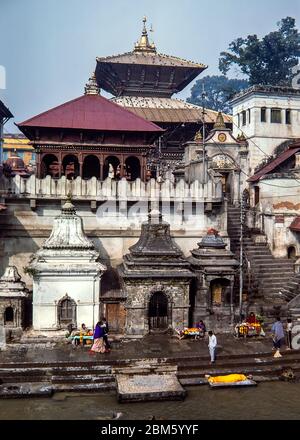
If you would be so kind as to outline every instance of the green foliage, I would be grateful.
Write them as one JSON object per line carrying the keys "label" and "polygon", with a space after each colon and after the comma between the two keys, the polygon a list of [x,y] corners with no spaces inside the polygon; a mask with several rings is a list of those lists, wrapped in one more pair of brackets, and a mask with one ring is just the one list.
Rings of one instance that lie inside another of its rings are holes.
{"label": "green foliage", "polygon": [[260,40],[257,35],[250,35],[246,38],[239,38],[229,44],[229,51],[220,53],[219,65],[219,69],[225,76],[233,65],[237,65],[240,69],[242,73],[248,76],[250,85],[258,84],[283,85],[290,86],[293,77],[292,68],[298,64],[300,53],[300,34],[296,26],[294,18],[286,17],[277,24],[278,30],[269,33]]}
{"label": "green foliage", "polygon": [[247,80],[229,79],[224,76],[205,76],[196,82],[191,91],[191,96],[186,100],[190,103],[201,106],[203,105],[202,96],[204,85],[205,93],[205,99],[204,103],[205,107],[217,111],[221,111],[227,113],[231,113],[231,108],[228,103],[233,96],[233,95],[246,88],[249,85]]}

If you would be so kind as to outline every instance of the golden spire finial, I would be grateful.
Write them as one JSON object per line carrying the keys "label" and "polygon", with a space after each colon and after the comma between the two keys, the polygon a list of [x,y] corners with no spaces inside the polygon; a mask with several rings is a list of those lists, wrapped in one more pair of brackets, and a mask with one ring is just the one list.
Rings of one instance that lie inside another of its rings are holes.
{"label": "golden spire finial", "polygon": [[223,116],[222,112],[218,112],[218,113],[215,124],[214,125],[213,129],[218,130],[222,130],[226,129],[226,127]]}
{"label": "golden spire finial", "polygon": [[198,130],[195,135],[194,138],[194,142],[198,142],[202,141],[202,135],[200,130]]}
{"label": "golden spire finial", "polygon": [[143,25],[142,34],[140,39],[135,45],[134,52],[149,52],[156,53],[156,48],[154,44],[149,42],[147,29],[146,26],[147,18],[148,17],[144,16],[142,22],[143,20]]}

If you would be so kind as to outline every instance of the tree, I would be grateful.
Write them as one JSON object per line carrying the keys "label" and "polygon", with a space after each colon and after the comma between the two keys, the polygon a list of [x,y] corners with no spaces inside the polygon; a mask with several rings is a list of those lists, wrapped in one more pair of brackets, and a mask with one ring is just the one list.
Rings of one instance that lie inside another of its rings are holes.
{"label": "tree", "polygon": [[278,30],[270,33],[261,39],[256,35],[250,35],[246,38],[239,38],[229,44],[229,52],[221,52],[219,62],[219,69],[225,76],[233,65],[237,65],[240,69],[242,73],[248,76],[250,85],[258,84],[281,85],[290,85],[293,77],[292,68],[298,64],[300,53],[300,34],[295,24],[295,18],[287,17],[277,23]]}
{"label": "tree", "polygon": [[186,100],[190,103],[202,106],[203,102],[202,95],[204,85],[205,97],[204,106],[215,111],[220,111],[230,113],[232,109],[228,103],[233,96],[235,94],[244,89],[249,85],[247,80],[229,79],[224,76],[206,76],[196,82],[191,91],[191,96]]}

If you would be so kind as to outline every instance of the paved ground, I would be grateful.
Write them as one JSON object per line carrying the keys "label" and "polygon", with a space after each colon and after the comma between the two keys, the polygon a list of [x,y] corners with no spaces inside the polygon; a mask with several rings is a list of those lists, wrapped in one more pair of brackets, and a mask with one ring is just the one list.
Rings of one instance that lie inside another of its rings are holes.
{"label": "paved ground", "polygon": [[[143,339],[133,340],[113,341],[111,353],[104,354],[91,354],[88,347],[75,347],[71,344],[67,344],[63,337],[61,342],[51,342],[15,344],[8,345],[5,351],[0,352],[0,363],[21,362],[56,362],[73,361],[85,362],[103,360],[125,360],[149,358],[153,357],[158,358],[172,358],[199,357],[199,359],[204,359],[208,358],[207,338],[200,340],[179,340],[175,337],[164,336],[147,336]],[[272,353],[272,342],[271,338],[267,337],[260,339],[255,338],[237,339],[230,335],[218,335],[218,348],[217,353],[219,359],[235,356],[247,356]]]}

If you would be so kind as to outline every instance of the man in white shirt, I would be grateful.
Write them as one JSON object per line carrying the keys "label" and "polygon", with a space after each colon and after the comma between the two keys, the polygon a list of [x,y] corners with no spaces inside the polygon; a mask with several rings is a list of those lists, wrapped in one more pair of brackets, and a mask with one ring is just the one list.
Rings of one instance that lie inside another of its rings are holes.
{"label": "man in white shirt", "polygon": [[211,359],[211,363],[214,363],[215,361],[215,353],[217,345],[217,339],[215,335],[214,335],[212,331],[210,331],[208,332],[209,340],[208,346]]}

